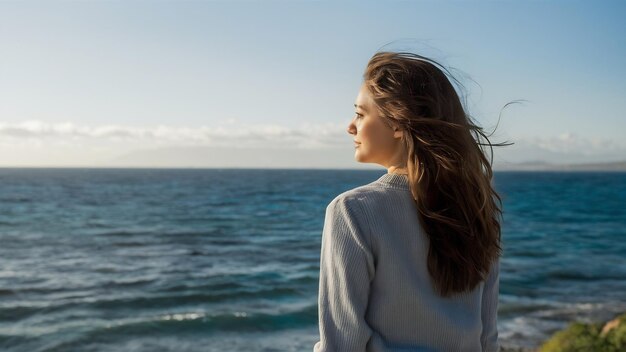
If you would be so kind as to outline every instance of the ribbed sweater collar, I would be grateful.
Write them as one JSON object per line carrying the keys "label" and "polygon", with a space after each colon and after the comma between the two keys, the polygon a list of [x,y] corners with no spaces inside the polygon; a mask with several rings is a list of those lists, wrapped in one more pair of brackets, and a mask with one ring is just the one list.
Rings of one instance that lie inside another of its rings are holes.
{"label": "ribbed sweater collar", "polygon": [[377,182],[394,187],[409,190],[410,188],[408,177],[409,176],[405,174],[385,173],[375,182]]}

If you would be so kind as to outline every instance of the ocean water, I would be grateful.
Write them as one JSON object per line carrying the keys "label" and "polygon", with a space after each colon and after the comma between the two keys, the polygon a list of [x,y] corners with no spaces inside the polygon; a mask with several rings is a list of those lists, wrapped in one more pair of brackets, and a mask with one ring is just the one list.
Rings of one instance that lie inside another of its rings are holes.
{"label": "ocean water", "polygon": [[[317,305],[320,242],[326,204],[341,192],[378,179],[385,171],[340,170],[146,169],[0,169],[0,351],[310,351],[318,338]],[[503,200],[504,215],[503,232],[504,256],[501,262],[499,321],[500,338],[504,346],[532,347],[572,320],[591,321],[605,320],[626,309],[626,173],[572,172],[496,172],[494,183]]]}

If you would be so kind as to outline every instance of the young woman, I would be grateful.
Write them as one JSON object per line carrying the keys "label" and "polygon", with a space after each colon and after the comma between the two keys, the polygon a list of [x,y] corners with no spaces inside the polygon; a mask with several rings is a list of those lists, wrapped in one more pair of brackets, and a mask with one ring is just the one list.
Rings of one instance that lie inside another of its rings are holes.
{"label": "young woman", "polygon": [[358,162],[379,164],[387,169],[387,173],[371,183],[347,191],[334,198],[327,207],[321,247],[319,293],[319,321],[320,339],[314,346],[314,352],[381,351],[499,351],[497,317],[499,278],[501,199],[492,187],[492,168],[481,147],[480,136],[487,138],[479,127],[472,123],[448,77],[435,61],[410,53],[378,52],[369,60],[355,106],[356,112],[347,129],[355,144],[355,158]]}

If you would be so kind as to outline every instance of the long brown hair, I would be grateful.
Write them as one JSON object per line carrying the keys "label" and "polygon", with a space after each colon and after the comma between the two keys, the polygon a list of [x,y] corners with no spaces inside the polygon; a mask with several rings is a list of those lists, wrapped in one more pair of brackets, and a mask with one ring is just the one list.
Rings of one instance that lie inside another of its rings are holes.
{"label": "long brown hair", "polygon": [[[410,52],[385,52],[378,52],[369,60],[363,77],[382,118],[388,126],[399,128],[404,132],[402,140],[406,151],[408,176],[412,195],[416,203],[420,221],[430,241],[427,261],[428,270],[437,290],[444,296],[473,289],[479,282],[486,279],[491,266],[502,253],[500,224],[502,200],[492,186],[493,171],[482,146],[505,145],[511,144],[492,144],[481,127],[475,124],[466,112],[458,95],[448,76],[461,86],[460,82],[450,74],[449,70],[433,60]],[[488,142],[483,144],[481,137]]]}

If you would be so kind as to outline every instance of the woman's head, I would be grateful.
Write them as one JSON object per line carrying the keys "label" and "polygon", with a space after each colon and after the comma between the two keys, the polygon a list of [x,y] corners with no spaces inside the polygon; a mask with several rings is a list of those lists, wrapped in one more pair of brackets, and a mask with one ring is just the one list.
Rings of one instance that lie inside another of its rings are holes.
{"label": "woman's head", "polygon": [[[388,167],[392,165],[405,168],[411,160],[407,160],[408,156],[418,157],[415,148],[421,144],[431,144],[447,139],[453,142],[459,131],[451,127],[455,124],[464,127],[465,139],[467,143],[469,121],[454,87],[443,72],[436,65],[433,61],[417,54],[408,53],[378,52],[370,60],[364,74],[364,81],[360,88],[355,105],[355,115],[346,130],[353,135],[356,142],[361,142],[355,153],[356,161],[375,163]],[[364,105],[368,110],[359,109],[357,105]],[[415,153],[408,153],[412,147]],[[364,145],[365,139],[370,145]]]}
{"label": "woman's head", "polygon": [[434,61],[413,53],[378,52],[368,62],[356,105],[364,105],[367,111],[356,108],[356,113],[347,130],[362,144],[356,147],[355,156],[359,162],[373,162],[388,167],[407,169],[412,195],[416,202],[423,228],[430,239],[428,266],[431,276],[442,295],[469,290],[486,277],[491,264],[500,254],[500,224],[497,217],[502,212],[496,201],[501,199],[491,186],[492,172],[491,165],[482,148],[481,136],[491,145],[481,128],[472,122],[448,76],[450,72]]}
{"label": "woman's head", "polygon": [[368,88],[364,83],[360,89],[355,102],[355,114],[347,129],[348,133],[354,136],[355,148],[355,158],[358,162],[369,163],[376,163],[388,168],[406,163],[403,158],[406,154],[402,152],[402,140],[403,132],[397,128],[389,125],[389,121],[381,116]]}

